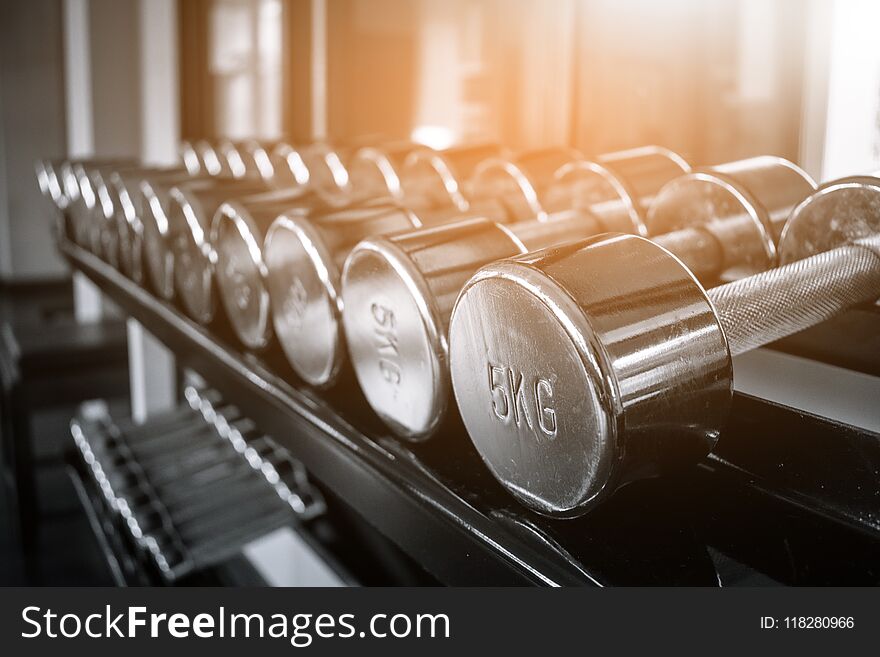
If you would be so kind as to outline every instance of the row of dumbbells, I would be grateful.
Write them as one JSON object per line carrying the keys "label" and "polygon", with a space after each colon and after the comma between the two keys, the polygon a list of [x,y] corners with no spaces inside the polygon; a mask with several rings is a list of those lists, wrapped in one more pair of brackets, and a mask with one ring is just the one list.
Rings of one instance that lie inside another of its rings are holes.
{"label": "row of dumbbells", "polygon": [[[381,143],[348,152],[321,147],[317,165],[307,148],[294,160],[304,170],[295,186],[268,192],[296,150],[286,145],[264,153],[262,167],[239,167],[241,175],[156,182],[170,173],[134,173],[143,200],[119,233],[140,234],[147,273],[157,294],[178,302],[195,320],[208,324],[215,318],[219,299],[241,342],[251,350],[263,349],[276,337],[296,373],[317,388],[334,385],[351,364],[370,406],[402,437],[420,441],[436,435],[450,413],[453,387],[465,426],[490,469],[523,502],[543,512],[567,516],[587,509],[631,479],[706,453],[717,437],[730,399],[731,355],[809,326],[854,304],[877,299],[877,263],[871,240],[877,231],[880,179],[865,177],[836,181],[820,187],[793,163],[777,157],[760,157],[696,170],[667,149],[649,147],[587,159],[571,149],[549,149],[514,157],[491,145],[465,146],[437,152],[415,144]],[[80,188],[99,177],[101,166],[82,166]],[[345,175],[311,177],[310,170],[327,171],[330,161]],[[582,377],[565,383],[564,368]],[[108,221],[106,211],[89,225]]]}
{"label": "row of dumbbells", "polygon": [[106,412],[84,414],[71,422],[71,433],[89,472],[111,513],[118,517],[133,543],[148,557],[167,581],[174,581],[190,573],[221,562],[240,551],[245,544],[285,525],[314,518],[325,510],[323,498],[311,484],[303,466],[267,436],[260,434],[249,419],[242,417],[236,406],[224,403],[215,392],[186,387],[187,404],[140,424],[113,420]]}

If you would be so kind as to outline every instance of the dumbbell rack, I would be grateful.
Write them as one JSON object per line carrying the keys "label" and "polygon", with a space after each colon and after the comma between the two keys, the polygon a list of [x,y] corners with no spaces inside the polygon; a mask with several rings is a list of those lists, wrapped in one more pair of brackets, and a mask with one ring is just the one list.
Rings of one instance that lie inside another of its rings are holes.
{"label": "dumbbell rack", "polygon": [[[316,479],[441,583],[456,585],[557,584],[634,585],[704,585],[750,583],[815,584],[880,583],[880,436],[738,393],[719,453],[678,476],[630,485],[595,513],[573,521],[553,521],[528,512],[514,502],[488,474],[462,431],[450,430],[423,445],[410,445],[391,438],[352,387],[321,395],[290,383],[295,380],[280,356],[271,352],[260,357],[242,352],[221,328],[207,331],[82,248],[64,240],[58,246],[74,268],[87,276],[110,298],[174,352],[180,366],[194,370],[302,461]],[[810,337],[798,336],[780,348],[797,351]],[[876,328],[880,313],[873,309],[861,311]],[[834,363],[836,356],[818,352],[820,358]],[[861,369],[877,369],[877,363],[862,363]]]}

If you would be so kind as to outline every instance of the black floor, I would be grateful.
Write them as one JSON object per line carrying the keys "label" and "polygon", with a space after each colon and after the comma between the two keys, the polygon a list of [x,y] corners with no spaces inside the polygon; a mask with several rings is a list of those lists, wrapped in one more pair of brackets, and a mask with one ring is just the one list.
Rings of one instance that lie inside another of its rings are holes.
{"label": "black floor", "polygon": [[60,407],[37,414],[33,421],[34,440],[37,452],[37,474],[40,515],[40,540],[36,581],[28,581],[24,574],[22,557],[12,530],[14,521],[4,490],[0,486],[0,586],[24,585],[90,586],[113,585],[110,574],[102,559],[101,552],[78,500],[62,459],[64,450],[72,444],[68,428],[69,419],[75,411],[75,407]]}

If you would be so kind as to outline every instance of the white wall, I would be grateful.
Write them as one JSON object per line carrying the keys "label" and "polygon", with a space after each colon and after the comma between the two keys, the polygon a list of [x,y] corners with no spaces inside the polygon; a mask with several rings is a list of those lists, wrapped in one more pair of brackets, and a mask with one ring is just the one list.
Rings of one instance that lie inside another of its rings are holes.
{"label": "white wall", "polygon": [[827,179],[851,174],[868,173],[880,169],[880,39],[877,34],[880,23],[880,4],[874,0],[838,0],[833,4],[830,46],[831,50],[828,92],[827,120],[822,175]]}
{"label": "white wall", "polygon": [[51,231],[54,209],[40,194],[34,177],[34,162],[39,158],[64,156],[66,151],[62,57],[62,17],[59,4],[51,0],[30,0],[26,2],[0,2],[0,277],[9,280],[43,279],[65,276],[66,268],[55,250]]}

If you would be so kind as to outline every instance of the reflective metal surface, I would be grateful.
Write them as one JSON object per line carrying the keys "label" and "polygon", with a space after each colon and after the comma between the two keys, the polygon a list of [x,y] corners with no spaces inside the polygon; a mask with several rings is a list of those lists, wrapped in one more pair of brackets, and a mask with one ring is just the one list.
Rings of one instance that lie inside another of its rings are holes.
{"label": "reflective metal surface", "polygon": [[110,184],[114,189],[119,202],[116,217],[116,234],[118,262],[121,271],[137,282],[144,282],[143,266],[143,235],[144,229],[143,218],[148,209],[141,185],[142,181],[148,181],[152,184],[177,184],[184,181],[207,180],[208,176],[193,176],[187,171],[176,169],[139,172],[114,171],[110,177]]}
{"label": "reflective metal surface", "polygon": [[668,182],[681,175],[690,171],[690,166],[676,153],[657,146],[646,147],[600,155],[595,161],[577,160],[564,165],[554,174],[554,179],[544,194],[544,205],[550,212],[570,208],[588,211],[597,217],[606,231],[630,233],[647,236],[645,217],[648,208],[657,192]]}
{"label": "reflective metal surface", "polygon": [[567,148],[551,148],[527,153],[513,159],[495,158],[483,162],[477,166],[469,184],[472,197],[477,203],[488,200],[500,205],[501,213],[487,217],[497,221],[508,222],[522,221],[535,218],[544,219],[549,211],[569,208],[553,208],[549,210],[542,205],[543,193],[552,182],[557,171],[563,166],[571,161],[583,159],[581,154],[576,150]]}
{"label": "reflective metal surface", "polygon": [[342,306],[340,283],[342,265],[352,247],[365,237],[399,232],[421,225],[415,215],[399,206],[382,203],[339,211],[311,214],[291,213],[278,218],[269,229],[263,248],[263,255],[268,272],[267,285],[271,302],[275,332],[289,362],[297,374],[310,385],[323,387],[334,383],[345,361],[345,350],[341,322]]}
{"label": "reflective metal surface", "polygon": [[497,224],[484,220],[472,220],[441,227],[419,230],[396,237],[367,239],[356,246],[346,262],[342,278],[343,324],[351,358],[360,386],[372,408],[399,435],[415,440],[427,438],[438,426],[446,410],[449,394],[446,330],[453,303],[461,287],[474,271],[488,262],[522,252],[522,246]]}
{"label": "reflective metal surface", "polygon": [[843,178],[822,185],[818,192],[805,199],[793,212],[782,232],[779,244],[779,258],[784,264],[822,252],[870,235],[880,234],[880,178],[869,176]]}
{"label": "reflective metal surface", "polygon": [[[191,215],[199,225],[208,226],[215,211],[223,201],[237,195],[265,191],[265,184],[257,181],[238,180],[227,177],[190,182],[178,186],[171,182],[154,182],[147,179],[140,184],[146,202],[143,217],[143,257],[150,281],[157,294],[166,299],[174,297],[174,253],[171,245],[186,237],[187,223],[183,217]],[[185,187],[187,193],[183,195],[171,194],[175,187]]]}
{"label": "reflective metal surface", "polygon": [[316,196],[297,191],[278,191],[227,201],[220,205],[212,221],[210,241],[216,253],[216,265],[215,272],[219,295],[236,335],[247,348],[261,349],[267,346],[272,334],[270,318],[270,302],[266,285],[267,270],[263,257],[263,243],[266,232],[273,221],[281,214],[291,211],[307,212],[322,203]]}
{"label": "reflective metal surface", "polygon": [[130,167],[107,171],[93,170],[91,177],[101,214],[93,228],[92,246],[99,246],[99,255],[116,268],[125,269],[128,276],[132,270],[131,253],[131,236],[129,218],[137,222],[135,207],[124,181],[150,178],[154,180],[164,178],[178,179],[190,177],[183,168]]}
{"label": "reflective metal surface", "polygon": [[404,200],[404,191],[400,178],[403,165],[409,155],[418,152],[432,152],[429,148],[416,143],[404,141],[376,146],[363,147],[354,152],[349,165],[349,200],[355,202],[359,200],[385,197],[398,202]]}
{"label": "reflective metal surface", "polygon": [[231,176],[232,172],[225,157],[222,157],[216,146],[206,140],[198,140],[191,145],[195,152],[198,165],[197,172],[204,173],[213,176],[217,176],[222,175]]}
{"label": "reflective metal surface", "polygon": [[54,203],[57,208],[62,211],[66,209],[69,201],[62,183],[60,170],[64,160],[58,160],[40,159],[35,164],[35,173],[40,190],[43,195]]}
{"label": "reflective metal surface", "polygon": [[440,151],[435,151],[428,149],[418,149],[408,155],[401,170],[400,179],[402,190],[410,207],[420,209],[439,209],[451,206],[463,212],[470,209],[470,191],[467,183],[480,163],[487,159],[503,157],[507,154],[497,144],[474,144],[453,147]]}
{"label": "reflective metal surface", "polygon": [[276,145],[268,154],[269,160],[272,170],[272,186],[281,189],[290,189],[303,188],[309,183],[310,175],[301,151],[292,145],[283,142]]}
{"label": "reflective metal surface", "polygon": [[347,191],[349,183],[349,174],[347,168],[346,161],[350,155],[350,150],[343,148],[334,148],[327,144],[319,142],[304,146],[300,152],[304,163],[309,173],[309,185],[311,189],[331,197],[344,197]]}
{"label": "reflective metal surface", "polygon": [[[573,516],[595,506],[626,481],[658,472],[661,467],[698,458],[712,449],[731,399],[731,362],[720,324],[701,286],[677,260],[648,240],[633,236],[608,236],[548,249],[489,265],[474,276],[461,292],[451,321],[449,342],[452,384],[464,423],[481,457],[500,482],[524,504],[544,514]],[[633,267],[651,275],[631,276]]]}
{"label": "reflective metal surface", "polygon": [[652,236],[682,228],[698,228],[714,236],[722,250],[722,262],[717,269],[722,278],[737,278],[773,267],[777,260],[775,241],[792,209],[815,190],[815,183],[801,170],[783,158],[763,156],[721,165],[682,176],[665,185],[657,194],[647,214],[647,228]]}
{"label": "reflective metal surface", "polygon": [[[489,473],[462,433],[452,429],[441,440],[413,445],[393,440],[357,396],[346,389],[317,394],[286,379],[288,369],[274,360],[244,353],[221,336],[187,321],[179,312],[68,241],[60,247],[73,266],[101,287],[102,291],[172,350],[180,364],[213,382],[264,429],[297,454],[322,483],[443,583],[454,585],[507,584],[700,585],[774,583],[805,585],[873,583],[878,573],[876,475],[880,462],[880,448],[875,434],[736,393],[730,419],[718,448],[720,454],[670,477],[634,482],[593,512],[568,522],[541,517],[514,501]],[[876,320],[876,314],[860,312],[861,319]],[[873,321],[865,321],[862,328],[869,336]]]}
{"label": "reflective metal surface", "polygon": [[401,436],[416,440],[428,438],[445,417],[449,394],[447,346],[446,335],[454,301],[466,280],[482,266],[499,259],[592,235],[601,227],[592,215],[572,210],[525,222],[502,224],[479,218],[455,222],[450,225],[424,229],[384,239],[366,239],[354,248],[346,263],[342,282],[343,322],[355,373],[370,404],[392,429]]}
{"label": "reflective metal surface", "polygon": [[92,250],[92,229],[93,221],[98,211],[98,200],[91,179],[89,175],[92,169],[108,165],[97,165],[87,162],[64,162],[62,166],[62,173],[65,192],[68,202],[66,210],[68,214],[73,238],[76,243]]}
{"label": "reflective metal surface", "polygon": [[188,140],[183,140],[180,144],[178,150],[181,162],[188,173],[194,176],[203,173],[201,168],[202,164],[194,144]]}
{"label": "reflective metal surface", "polygon": [[874,303],[880,296],[880,232],[846,244],[728,284],[711,289],[708,294],[719,316],[732,354],[737,355],[806,329],[838,315],[845,310],[862,303]]}

